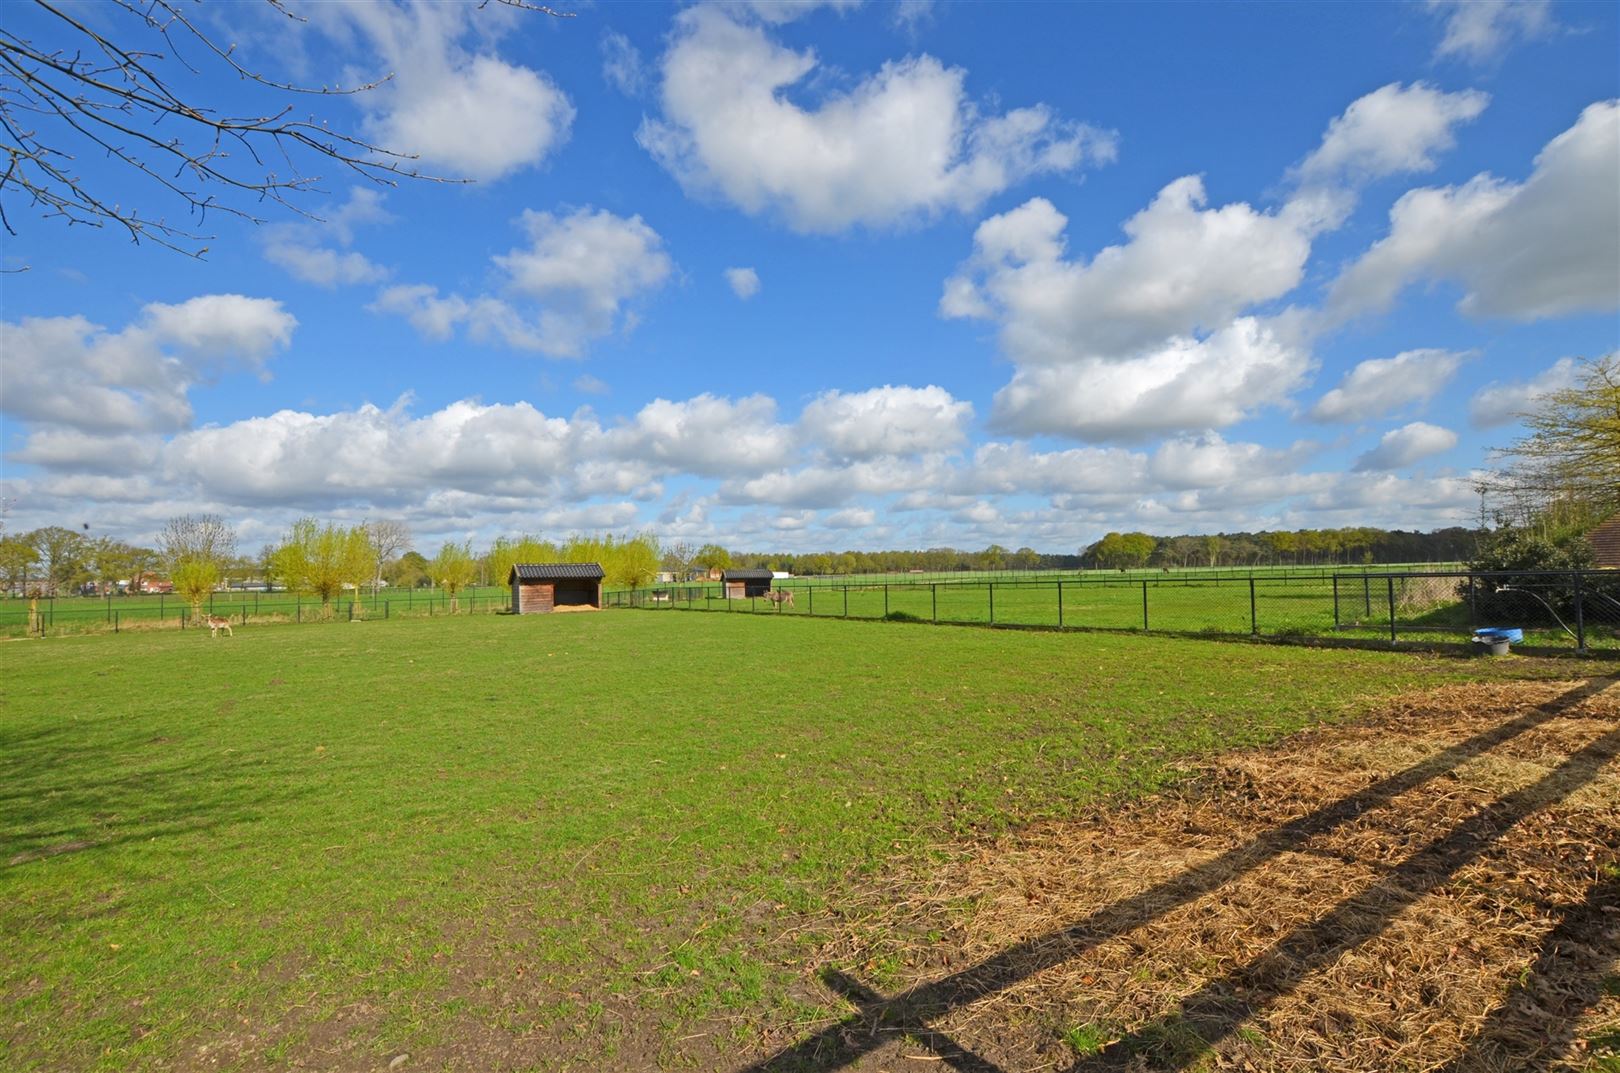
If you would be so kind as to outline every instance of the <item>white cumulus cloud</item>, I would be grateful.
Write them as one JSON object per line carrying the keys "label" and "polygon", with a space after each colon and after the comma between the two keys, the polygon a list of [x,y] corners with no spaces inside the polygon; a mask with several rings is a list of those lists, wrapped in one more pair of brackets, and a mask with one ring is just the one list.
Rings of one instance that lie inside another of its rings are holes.
{"label": "white cumulus cloud", "polygon": [[885,455],[907,455],[950,450],[962,445],[966,437],[966,426],[972,416],[972,404],[954,399],[946,389],[932,385],[920,388],[888,385],[862,392],[828,391],[807,404],[800,418],[800,430],[805,439],[838,458],[865,459]]}
{"label": "white cumulus cloud", "polygon": [[1258,409],[1283,402],[1300,385],[1311,366],[1310,356],[1263,320],[1243,316],[1204,339],[1174,336],[1158,347],[1127,358],[1085,358],[1064,364],[1022,366],[994,398],[991,426],[1016,435],[1053,434],[1092,440],[1142,441],[1154,435],[1193,429],[1222,428],[1236,423]]}
{"label": "white cumulus cloud", "polygon": [[1320,146],[1304,160],[1296,171],[1304,181],[1321,181],[1338,177],[1375,178],[1402,172],[1430,171],[1435,167],[1435,154],[1455,145],[1453,127],[1476,118],[1488,104],[1489,95],[1476,91],[1446,93],[1422,82],[1406,86],[1393,82],[1358,99],[1330,123]]}
{"label": "white cumulus cloud", "polygon": [[[931,217],[945,211],[970,211],[1014,183],[1034,174],[1074,171],[1084,163],[1111,160],[1115,150],[1113,135],[1058,118],[1043,104],[994,115],[982,114],[965,94],[965,72],[925,55],[892,61],[845,93],[831,94],[813,109],[794,102],[786,94],[809,79],[819,64],[812,52],[796,52],[773,41],[761,27],[741,21],[720,7],[697,6],[678,14],[673,40],[661,63],[661,117],[645,121],[637,140],[690,191],[719,196],[752,214],[779,212],[796,231],[833,233],[857,225],[882,226]],[[792,9],[772,4],[765,9],[786,14]]]}
{"label": "white cumulus cloud", "polygon": [[1483,63],[1495,59],[1515,40],[1539,38],[1553,29],[1549,0],[1428,0],[1428,7],[1443,19],[1444,35],[1436,49],[1436,57],[1456,57],[1475,63]]}
{"label": "white cumulus cloud", "polygon": [[1165,186],[1150,205],[1124,223],[1129,242],[1104,248],[1089,260],[1064,258],[1067,218],[1045,199],[1034,198],[1014,210],[986,219],[976,231],[974,258],[947,285],[940,311],[947,316],[979,315],[988,310],[1001,320],[1003,349],[1020,365],[1059,364],[1070,361],[1131,355],[1173,337],[1220,329],[1248,307],[1286,294],[1301,282],[1315,221],[1303,212],[1262,213],[1241,202],[1208,209],[1202,179],[1189,175]]}
{"label": "white cumulus cloud", "polygon": [[1466,290],[1458,308],[1468,315],[1505,317],[1525,321],[1580,312],[1605,312],[1620,306],[1620,155],[1620,101],[1605,101],[1586,107],[1576,124],[1552,140],[1538,155],[1530,178],[1517,184],[1483,174],[1460,186],[1412,190],[1390,210],[1390,232],[1341,275],[1331,290],[1329,309],[1338,317],[1388,309],[1405,286],[1420,280],[1452,280]]}
{"label": "white cumulus cloud", "polygon": [[383,290],[372,309],[404,316],[425,336],[438,340],[449,339],[459,325],[477,341],[500,341],[513,348],[537,351],[553,357],[581,357],[591,342],[629,327],[634,322],[626,307],[637,297],[664,284],[674,269],[660,236],[638,216],[626,218],[585,206],[565,215],[526,210],[521,221],[530,243],[491,259],[502,275],[502,293],[464,297],[458,294],[442,295],[434,285],[406,283]]}
{"label": "white cumulus cloud", "polygon": [[1432,398],[1451,380],[1467,355],[1439,349],[1418,349],[1403,352],[1392,358],[1364,360],[1346,374],[1340,384],[1325,394],[1309,412],[1313,419],[1326,422],[1356,422],[1384,416],[1410,404],[1424,402]]}
{"label": "white cumulus cloud", "polygon": [[384,3],[313,5],[311,17],[338,34],[358,29],[388,62],[393,78],[359,98],[368,111],[364,126],[366,135],[391,152],[418,156],[424,169],[441,169],[455,176],[491,180],[537,164],[566,140],[575,112],[568,98],[545,73],[506,61],[465,42],[478,35],[486,47],[494,31],[472,4]]}
{"label": "white cumulus cloud", "polygon": [[99,433],[178,430],[189,424],[193,415],[187,394],[192,386],[230,368],[261,372],[272,352],[287,345],[298,322],[278,301],[232,294],[203,295],[178,304],[153,303],[144,307],[139,320],[113,333],[81,316],[25,318],[18,322],[0,321],[0,351],[6,355],[5,389],[0,398],[0,411],[21,419]]}
{"label": "white cumulus cloud", "polygon": [[1405,467],[1427,458],[1446,452],[1456,446],[1459,437],[1450,430],[1423,422],[1415,422],[1383,434],[1378,445],[1358,458],[1353,469],[1358,472],[1394,470]]}
{"label": "white cumulus cloud", "polygon": [[1512,422],[1520,415],[1532,409],[1537,400],[1548,394],[1574,387],[1578,379],[1577,361],[1566,356],[1529,380],[1503,383],[1494,381],[1478,391],[1470,401],[1469,411],[1472,424],[1482,427],[1498,426]]}
{"label": "white cumulus cloud", "polygon": [[761,288],[761,283],[757,271],[751,267],[732,267],[724,270],[724,275],[729,286],[737,297],[744,300],[750,299],[758,293]]}

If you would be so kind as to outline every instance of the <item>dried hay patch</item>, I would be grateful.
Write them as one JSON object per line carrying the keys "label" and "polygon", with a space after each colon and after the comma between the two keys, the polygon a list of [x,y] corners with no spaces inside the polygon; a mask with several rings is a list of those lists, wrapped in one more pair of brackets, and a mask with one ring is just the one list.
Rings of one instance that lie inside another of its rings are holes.
{"label": "dried hay patch", "polygon": [[[1168,793],[1069,822],[1046,823],[978,845],[943,847],[943,862],[878,879],[848,911],[816,963],[841,967],[886,995],[906,994],[896,1012],[925,1010],[927,1025],[1004,1069],[1188,1069],[1386,1071],[1620,1068],[1620,708],[1620,682],[1599,680],[1577,696],[1578,683],[1503,683],[1451,687],[1402,700],[1371,720],[1301,733],[1273,748],[1216,757]],[[887,1046],[854,1069],[883,1068],[922,1046]]]}

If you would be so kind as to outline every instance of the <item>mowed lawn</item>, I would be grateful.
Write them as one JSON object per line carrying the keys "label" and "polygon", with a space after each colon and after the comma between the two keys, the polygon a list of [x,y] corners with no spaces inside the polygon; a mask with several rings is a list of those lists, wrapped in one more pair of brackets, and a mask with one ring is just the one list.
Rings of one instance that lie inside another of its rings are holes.
{"label": "mowed lawn", "polygon": [[5,642],[0,727],[0,1069],[259,1068],[327,1054],[326,1068],[372,1068],[411,1051],[411,1069],[456,1052],[467,1069],[518,1053],[621,1067],[682,1059],[700,1033],[705,1054],[742,1054],[836,1007],[804,989],[802,958],[851,877],[944,842],[1160,784],[1178,756],[1269,739],[1404,690],[1517,667],[1412,656],[1116,635],[1068,635],[767,616],[602,612],[244,628],[216,641],[200,630]]}

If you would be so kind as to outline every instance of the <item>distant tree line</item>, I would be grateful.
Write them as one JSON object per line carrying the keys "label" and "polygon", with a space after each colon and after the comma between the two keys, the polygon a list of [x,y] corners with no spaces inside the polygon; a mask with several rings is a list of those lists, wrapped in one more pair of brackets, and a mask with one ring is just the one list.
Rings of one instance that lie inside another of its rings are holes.
{"label": "distant tree line", "polygon": [[1480,532],[1456,526],[1427,532],[1357,528],[1162,536],[1138,532],[1109,534],[1074,554],[1043,553],[1026,546],[1013,551],[995,543],[980,551],[941,547],[917,550],[819,552],[810,554],[730,552],[727,565],[788,571],[796,575],[840,575],[870,573],[1104,569],[1156,567],[1250,567],[1264,565],[1325,565],[1350,563],[1455,562],[1469,559],[1478,547]]}
{"label": "distant tree line", "polygon": [[1351,528],[1222,533],[1190,536],[1156,536],[1144,533],[1110,533],[1081,552],[1082,565],[1088,568],[1194,567],[1282,565],[1319,565],[1457,562],[1467,560],[1476,553],[1481,535],[1477,530],[1455,526],[1426,532],[1355,527]]}

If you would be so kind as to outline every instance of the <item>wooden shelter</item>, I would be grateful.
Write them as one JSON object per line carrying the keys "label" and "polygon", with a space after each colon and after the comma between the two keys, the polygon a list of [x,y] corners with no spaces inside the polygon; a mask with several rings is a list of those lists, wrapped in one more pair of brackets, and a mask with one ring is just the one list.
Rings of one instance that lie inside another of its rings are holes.
{"label": "wooden shelter", "polygon": [[730,569],[723,572],[722,577],[723,591],[727,599],[733,599],[763,596],[771,590],[774,574],[770,569]]}
{"label": "wooden shelter", "polygon": [[1620,514],[1616,514],[1591,531],[1587,537],[1593,552],[1594,565],[1600,568],[1620,568]]}
{"label": "wooden shelter", "polygon": [[601,607],[604,570],[599,563],[558,563],[542,564],[520,563],[512,566],[508,580],[512,597],[511,610],[515,614],[548,613],[559,607]]}

